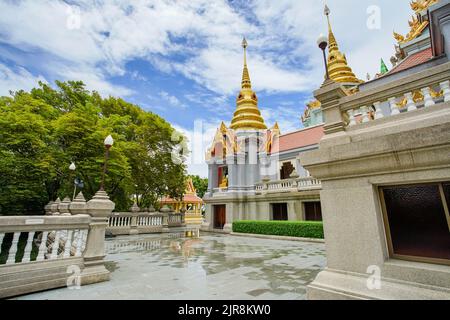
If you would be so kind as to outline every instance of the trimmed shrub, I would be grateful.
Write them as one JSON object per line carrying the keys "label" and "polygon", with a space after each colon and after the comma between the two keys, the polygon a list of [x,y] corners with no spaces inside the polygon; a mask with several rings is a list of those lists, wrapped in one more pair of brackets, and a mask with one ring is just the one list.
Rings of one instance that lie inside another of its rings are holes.
{"label": "trimmed shrub", "polygon": [[323,224],[322,222],[304,221],[234,221],[232,228],[233,232],[239,233],[260,234],[269,235],[286,236],[308,238],[324,239]]}

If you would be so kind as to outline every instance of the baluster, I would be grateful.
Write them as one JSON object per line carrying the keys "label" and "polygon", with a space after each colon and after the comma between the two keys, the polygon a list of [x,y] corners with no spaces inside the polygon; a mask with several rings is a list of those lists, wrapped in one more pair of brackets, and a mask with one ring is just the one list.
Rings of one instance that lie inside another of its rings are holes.
{"label": "baluster", "polygon": [[6,262],[6,264],[14,264],[15,262],[15,258],[18,248],[18,243],[21,232],[15,232],[13,238],[11,246],[8,254],[8,258]]}
{"label": "baluster", "polygon": [[388,99],[391,111],[391,115],[395,115],[400,114],[399,108],[396,102],[396,98],[394,97]]}
{"label": "baluster", "polygon": [[64,249],[64,252],[63,257],[65,258],[70,257],[70,253],[71,249],[72,239],[74,231],[72,230],[67,230],[67,237]]}
{"label": "baluster", "polygon": [[27,243],[24,252],[24,254],[22,262],[30,262],[31,260],[31,255],[33,239],[35,234],[35,231],[30,231],[28,234]]}
{"label": "baluster", "polygon": [[51,254],[50,259],[56,259],[58,255],[59,243],[60,236],[60,232],[58,229],[55,233],[55,235],[54,242],[53,242]]}
{"label": "baluster", "polygon": [[76,249],[75,256],[77,257],[81,256],[82,250],[83,232],[82,230],[78,230],[76,242]]}
{"label": "baluster", "polygon": [[409,92],[405,94],[405,98],[407,99],[407,105],[406,105],[408,113],[410,111],[418,110],[417,109],[415,102],[414,103],[412,92]]}
{"label": "baluster", "polygon": [[88,229],[84,229],[83,231],[82,229],[82,245],[81,250],[83,251],[81,251],[83,254],[86,247],[87,238],[88,234]]}
{"label": "baluster", "polygon": [[3,242],[4,236],[5,238],[5,233],[0,233],[0,254],[2,250],[1,250]]}
{"label": "baluster", "polygon": [[45,259],[45,255],[47,252],[47,247],[48,231],[43,231],[41,239],[41,242],[38,251],[38,255],[36,261],[41,261]]}
{"label": "baluster", "polygon": [[430,89],[429,87],[424,87],[426,88],[421,89],[421,91],[424,96],[424,105],[425,107],[429,107],[435,105],[435,103],[432,97],[431,98]]}
{"label": "baluster", "polygon": [[368,107],[366,106],[364,106],[360,108],[360,112],[362,113],[362,123],[370,122],[369,121]]}
{"label": "baluster", "polygon": [[380,119],[384,117],[381,107],[381,102],[376,102],[374,103],[375,111],[375,120]]}
{"label": "baluster", "polygon": [[448,81],[441,82],[440,85],[441,89],[443,92],[444,98],[444,102],[446,102],[450,101],[450,80],[446,80]]}
{"label": "baluster", "polygon": [[356,125],[355,114],[355,110],[353,109],[349,109],[351,110],[347,110],[348,118],[349,116],[349,126],[351,126]]}

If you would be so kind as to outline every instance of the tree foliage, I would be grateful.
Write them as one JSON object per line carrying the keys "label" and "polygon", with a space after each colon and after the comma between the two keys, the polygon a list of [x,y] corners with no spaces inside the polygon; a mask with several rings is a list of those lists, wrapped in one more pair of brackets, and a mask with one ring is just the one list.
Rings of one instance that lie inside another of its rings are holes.
{"label": "tree foliage", "polygon": [[[177,199],[183,195],[185,182],[185,166],[183,162],[186,155],[178,155],[181,161],[173,162],[173,150],[180,150],[179,145],[185,143],[184,139],[172,138],[181,136],[164,119],[135,105],[114,97],[103,98],[96,92],[87,91],[82,82],[68,82],[56,82],[56,89],[42,83],[30,92],[21,91],[15,92],[9,97],[0,97],[0,214],[41,213],[44,205],[49,201],[57,198],[72,197],[74,186],[73,181],[77,176],[84,181],[83,193],[87,199],[91,198],[99,188],[104,160],[104,138],[111,133],[115,141],[110,153],[106,178],[105,189],[115,203],[117,210],[128,210],[134,199],[141,206],[148,206],[156,204],[158,197],[167,194]],[[73,173],[68,168],[72,161],[76,163],[77,170]]]}
{"label": "tree foliage", "polygon": [[196,175],[190,175],[189,177],[191,178],[194,186],[196,188],[197,194],[199,197],[203,198],[208,188],[208,179],[206,178],[201,178],[200,176]]}

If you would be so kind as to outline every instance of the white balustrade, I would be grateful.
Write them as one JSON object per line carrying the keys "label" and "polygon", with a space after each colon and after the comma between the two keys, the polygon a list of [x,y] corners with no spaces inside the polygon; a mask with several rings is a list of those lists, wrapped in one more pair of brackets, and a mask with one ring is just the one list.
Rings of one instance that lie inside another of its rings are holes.
{"label": "white balustrade", "polygon": [[13,264],[15,263],[15,259],[18,247],[19,238],[21,233],[19,232],[14,232],[12,243],[8,254],[8,258],[6,262],[6,264]]}
{"label": "white balustrade", "polygon": [[362,123],[365,123],[370,121],[369,116],[369,111],[367,106],[364,106],[360,108],[362,115]]}
{"label": "white balustrade", "polygon": [[42,234],[41,239],[41,243],[40,243],[38,255],[36,260],[39,261],[40,261],[44,260],[48,249],[47,245],[48,235],[48,231],[44,231]]}
{"label": "white balustrade", "polygon": [[375,113],[375,120],[380,119],[384,117],[381,107],[381,102],[378,101],[374,103]]}
{"label": "white balustrade", "polygon": [[31,259],[31,254],[33,241],[35,233],[36,232],[32,231],[28,233],[27,243],[24,251],[24,255],[22,261],[23,262],[29,262]]}
{"label": "white balustrade", "polygon": [[440,87],[443,92],[444,100],[446,102],[450,101],[450,81],[448,80],[440,83]]}
{"label": "white balustrade", "polygon": [[430,92],[430,88],[428,87],[421,89],[421,91],[424,97],[424,105],[425,107],[429,107],[435,104],[435,103],[432,97]]}
{"label": "white balustrade", "polygon": [[[4,250],[7,250],[7,258],[0,267],[16,264],[69,258],[75,256],[77,251],[79,252],[78,256],[81,256],[83,251],[83,236],[86,240],[91,217],[86,215],[68,216],[57,215],[59,216],[34,216],[30,217],[26,216],[0,216],[0,246],[7,239],[10,244],[3,244]],[[76,243],[77,239],[77,234],[80,234],[80,244]],[[79,229],[82,224],[84,229]],[[12,235],[6,238],[6,234]]]}
{"label": "white balustrade", "polygon": [[[439,103],[450,101],[450,82],[449,78],[450,64],[446,64],[440,66],[434,67],[436,74],[430,75],[430,69],[422,76],[420,73],[411,75],[403,79],[401,86],[397,87],[393,86],[381,85],[379,89],[375,88],[365,91],[361,91],[349,96],[342,98],[340,104],[341,112],[345,114],[348,119],[347,127],[352,127],[356,125],[363,124],[407,112],[412,112],[419,109],[432,107]],[[374,106],[374,113],[372,117],[368,106]],[[383,113],[384,106],[390,107]],[[408,83],[408,78],[412,81]]]}

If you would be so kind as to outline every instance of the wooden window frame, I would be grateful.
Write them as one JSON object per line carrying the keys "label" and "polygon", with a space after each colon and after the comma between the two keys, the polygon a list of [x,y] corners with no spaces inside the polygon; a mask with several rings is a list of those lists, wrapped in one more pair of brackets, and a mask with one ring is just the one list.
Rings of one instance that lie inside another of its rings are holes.
{"label": "wooden window frame", "polygon": [[385,235],[386,237],[389,255],[390,258],[398,259],[407,261],[427,263],[446,265],[450,265],[450,260],[437,258],[432,258],[416,256],[403,255],[394,253],[390,227],[386,204],[383,190],[387,188],[396,188],[413,187],[435,185],[439,186],[439,192],[444,210],[448,227],[450,233],[450,218],[449,205],[445,196],[443,185],[449,183],[448,181],[443,181],[441,182],[419,183],[413,184],[395,185],[391,185],[379,186],[378,189],[383,217],[383,222],[385,229]]}

